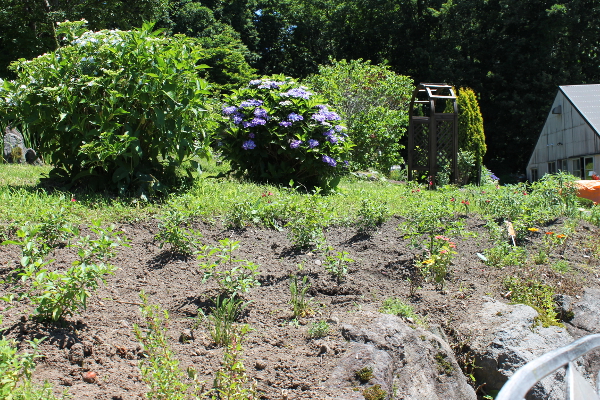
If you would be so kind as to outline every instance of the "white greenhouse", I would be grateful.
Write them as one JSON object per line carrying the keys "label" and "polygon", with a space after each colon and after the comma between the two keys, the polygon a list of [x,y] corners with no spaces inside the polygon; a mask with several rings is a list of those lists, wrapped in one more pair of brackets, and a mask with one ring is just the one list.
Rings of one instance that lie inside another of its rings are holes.
{"label": "white greenhouse", "polygon": [[535,148],[527,166],[527,177],[529,181],[535,181],[547,173],[554,173],[561,170],[583,179],[589,179],[600,170],[600,84],[591,84],[589,85],[574,85],[560,86]]}

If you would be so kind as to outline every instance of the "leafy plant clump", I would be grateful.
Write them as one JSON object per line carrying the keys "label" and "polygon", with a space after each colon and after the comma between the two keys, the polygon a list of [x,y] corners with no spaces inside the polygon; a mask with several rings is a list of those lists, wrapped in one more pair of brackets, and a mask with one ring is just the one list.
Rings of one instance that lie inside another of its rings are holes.
{"label": "leafy plant clump", "polygon": [[414,86],[411,77],[395,74],[388,65],[372,65],[369,61],[360,60],[341,60],[319,66],[319,73],[309,77],[306,81],[334,105],[348,125],[348,134],[356,146],[352,149],[350,164],[351,170],[362,170],[373,169],[388,174],[392,166],[404,164],[401,152],[404,147],[401,143],[408,126],[408,108]]}
{"label": "leafy plant clump", "polygon": [[27,124],[29,132],[35,132],[31,141],[54,167],[49,176],[69,184],[81,183],[101,189],[110,188],[116,189],[121,193],[136,191],[140,195],[166,190],[165,184],[175,182],[177,168],[185,165],[190,172],[197,164],[193,157],[207,154],[209,138],[203,133],[209,84],[197,75],[201,54],[192,39],[181,36],[166,38],[161,35],[161,30],[153,31],[153,24],[146,23],[141,29],[129,31],[107,30],[96,32],[84,30],[85,21],[60,23],[57,33],[62,39],[62,47],[32,60],[19,60],[11,65],[17,76],[16,81],[4,81],[0,89],[0,117],[14,125]]}
{"label": "leafy plant clump", "polygon": [[114,272],[116,267],[107,262],[116,255],[115,248],[128,243],[122,238],[121,232],[115,231],[114,227],[106,228],[101,227],[98,221],[90,228],[96,237],[82,236],[77,229],[73,229],[69,232],[72,243],[68,246],[76,248],[77,258],[68,269],[56,269],[47,267],[54,262],[45,258],[51,249],[48,244],[40,241],[40,226],[26,226],[17,231],[18,240],[9,240],[1,244],[13,244],[22,248],[21,266],[15,271],[19,279],[15,286],[16,291],[1,299],[10,302],[15,300],[20,301],[27,299],[35,306],[38,319],[55,322],[64,317],[87,307],[87,299],[98,287],[100,282],[105,283],[105,276]]}
{"label": "leafy plant clump", "polygon": [[534,278],[508,277],[504,282],[504,286],[510,293],[510,298],[512,302],[528,305],[534,308],[538,313],[535,324],[540,325],[544,327],[548,327],[553,325],[562,326],[559,320],[554,299],[555,294],[554,289],[550,286],[545,284]]}
{"label": "leafy plant clump", "polygon": [[324,320],[323,320],[316,322],[312,323],[310,329],[309,327],[308,334],[309,338],[321,338],[326,336],[329,334],[330,328],[329,324]]}
{"label": "leafy plant clump", "polygon": [[305,87],[288,77],[276,75],[251,81],[248,87],[234,91],[226,100],[228,104],[222,111],[228,125],[220,139],[220,148],[225,158],[229,160],[234,171],[240,176],[246,176],[253,180],[278,184],[287,184],[291,181],[309,188],[317,187],[328,190],[336,186],[342,173],[352,145],[338,114],[331,110],[324,100]]}
{"label": "leafy plant clump", "polygon": [[241,294],[246,293],[252,288],[261,285],[257,278],[259,274],[258,265],[250,261],[234,259],[233,256],[234,251],[239,247],[239,241],[233,241],[228,238],[219,241],[219,246],[204,246],[198,256],[198,260],[206,260],[200,263],[200,270],[204,271],[202,283],[214,277],[220,289],[229,297],[233,298]]}
{"label": "leafy plant clump", "polygon": [[387,395],[387,392],[381,388],[382,387],[378,384],[365,389],[362,393],[365,399],[368,400],[382,400],[386,399]]}
{"label": "leafy plant clump", "polygon": [[355,372],[355,376],[357,380],[361,383],[366,383],[370,381],[372,379],[373,375],[373,368],[368,366],[366,366],[356,371]]}

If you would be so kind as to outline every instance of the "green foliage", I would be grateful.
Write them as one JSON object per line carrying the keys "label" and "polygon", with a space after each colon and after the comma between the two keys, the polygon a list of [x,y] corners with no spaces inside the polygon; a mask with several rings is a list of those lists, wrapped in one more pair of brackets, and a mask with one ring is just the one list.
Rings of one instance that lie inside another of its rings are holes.
{"label": "green foliage", "polygon": [[386,314],[390,314],[399,316],[405,318],[410,318],[418,324],[423,324],[423,319],[419,315],[415,313],[414,308],[409,304],[407,304],[401,300],[396,298],[386,298],[383,302],[381,307],[379,311]]}
{"label": "green foliage", "polygon": [[215,343],[220,346],[231,346],[236,336],[236,328],[234,324],[238,317],[248,305],[248,302],[243,302],[241,299],[232,297],[218,297],[215,301],[216,303],[211,314],[208,318],[211,324],[210,333],[211,337]]}
{"label": "green foliage", "polygon": [[234,91],[226,100],[229,106],[223,108],[223,113],[227,120],[228,125],[219,139],[223,156],[230,161],[232,168],[240,176],[244,175],[253,180],[278,184],[287,184],[291,181],[308,188],[318,187],[328,191],[337,185],[344,163],[352,144],[344,132],[345,128],[339,124],[340,117],[334,112],[329,110],[322,99],[290,78],[278,75],[249,82],[249,86]]}
{"label": "green foliage", "polygon": [[553,325],[561,325],[556,312],[556,304],[554,300],[555,293],[552,287],[543,283],[535,278],[524,278],[517,276],[513,276],[505,279],[504,284],[505,288],[510,292],[510,298],[512,302],[529,305],[538,311],[538,317],[535,323],[547,327]]}
{"label": "green foliage", "polygon": [[361,203],[357,213],[358,219],[357,224],[361,232],[368,232],[372,231],[385,222],[389,215],[389,208],[386,202],[381,202],[366,198],[361,201]]}
{"label": "green foliage", "polygon": [[[474,157],[475,167],[481,166],[483,162],[483,157],[487,150],[485,139],[482,115],[479,106],[476,94],[471,88],[459,88],[457,101],[459,113],[458,120],[458,141],[459,149],[463,151],[472,153]],[[465,170],[460,173],[467,175],[468,171],[472,173],[476,171]]]}
{"label": "green foliage", "polygon": [[[16,232],[19,240],[10,240],[2,243],[20,246],[22,252],[21,265],[16,271],[19,278],[16,287],[18,291],[17,300],[28,299],[36,308],[36,312],[41,320],[57,321],[66,315],[71,315],[75,312],[87,306],[87,298],[99,287],[99,281],[105,283],[105,275],[113,273],[116,267],[106,262],[116,255],[115,248],[122,245],[127,243],[113,227],[103,229],[98,223],[89,228],[97,237],[81,236],[78,230],[74,229],[70,231],[72,242],[70,246],[75,248],[78,259],[72,263],[72,267],[65,270],[45,268],[55,260],[44,260],[50,248],[46,243],[40,243],[37,236],[40,231],[40,226],[26,226]],[[3,299],[10,301],[15,300],[15,294],[11,294]]]}
{"label": "green foliage", "polygon": [[329,334],[330,328],[329,324],[324,320],[323,320],[316,322],[312,323],[308,331],[308,334],[309,338],[321,338],[326,336]]}
{"label": "green foliage", "polygon": [[404,147],[401,143],[408,126],[408,108],[413,88],[412,80],[408,76],[396,75],[388,65],[373,65],[370,61],[356,60],[344,60],[338,61],[332,60],[330,64],[319,66],[319,73],[309,77],[306,81],[334,105],[348,125],[348,134],[355,145],[352,151],[351,168],[357,170],[375,169],[387,174],[392,166],[405,163],[400,154]]}
{"label": "green foliage", "polygon": [[290,275],[289,277],[290,299],[290,303],[292,306],[294,318],[303,317],[312,314],[311,299],[307,297],[307,293],[311,286],[307,276],[305,274],[300,281],[298,275]]}
{"label": "green foliage", "polygon": [[344,251],[335,251],[335,253],[333,248],[329,246],[326,252],[324,266],[325,270],[336,279],[337,283],[340,284],[345,278],[348,273],[348,264],[355,261],[348,257],[349,253]]}
{"label": "green foliage", "polygon": [[361,383],[366,383],[370,381],[373,376],[373,368],[371,367],[366,366],[356,371],[355,372],[355,376],[357,380]]}
{"label": "green foliage", "polygon": [[197,393],[198,389],[196,385],[185,382],[185,373],[179,368],[179,363],[170,347],[167,330],[169,316],[168,312],[155,305],[149,305],[145,294],[142,290],[140,297],[142,301],[141,312],[146,328],[142,328],[135,323],[134,332],[137,339],[143,346],[145,357],[139,362],[139,366],[143,380],[149,388],[146,398],[156,400],[186,400],[190,398],[189,393]]}
{"label": "green foliage", "polygon": [[176,182],[176,168],[184,166],[189,172],[197,166],[194,157],[206,154],[209,140],[203,129],[208,84],[197,76],[198,64],[202,57],[193,40],[185,37],[160,38],[160,30],[152,32],[153,24],[145,24],[143,28],[131,31],[84,31],[84,22],[66,22],[60,25],[59,31],[65,46],[30,61],[20,60],[12,65],[18,76],[15,82],[4,81],[0,94],[5,100],[0,107],[0,116],[16,124],[26,123],[47,162],[55,166],[49,177],[71,183],[83,183],[103,189],[107,187],[118,189],[120,193],[136,189],[141,194],[164,189],[164,184]]}
{"label": "green foliage", "polygon": [[377,384],[363,390],[362,394],[365,399],[366,400],[385,400],[387,396],[387,392],[383,390],[379,384]]}
{"label": "green foliage", "polygon": [[296,213],[292,215],[290,221],[285,225],[288,230],[288,234],[294,246],[301,249],[322,248],[325,243],[325,238],[323,230],[327,222],[325,217],[323,204],[319,200],[319,195],[313,194],[296,208]]}
{"label": "green foliage", "polygon": [[214,277],[220,289],[232,298],[243,293],[248,292],[251,288],[261,285],[257,279],[259,266],[250,261],[234,259],[233,256],[234,251],[239,247],[239,241],[233,241],[228,238],[219,241],[219,246],[212,246],[206,245],[199,251],[198,260],[207,260],[200,263],[200,270],[204,271],[202,283]]}
{"label": "green foliage", "polygon": [[185,215],[180,211],[175,209],[168,209],[160,219],[159,230],[154,239],[158,241],[161,249],[165,244],[169,244],[172,250],[185,255],[189,255],[198,250],[202,234],[194,229],[185,226],[187,219]]}
{"label": "green foliage", "polygon": [[29,381],[32,373],[35,368],[35,359],[42,356],[37,354],[37,347],[41,340],[37,339],[33,341],[29,342],[34,351],[30,353],[18,353],[15,341],[6,339],[0,336],[0,398],[8,400],[14,400],[14,392],[17,388],[21,380]]}
{"label": "green foliage", "polygon": [[487,259],[485,264],[492,267],[501,268],[509,266],[519,266],[524,265],[527,260],[527,253],[525,249],[521,247],[511,245],[505,240],[495,246],[485,250],[484,253]]}
{"label": "green foliage", "polygon": [[246,325],[243,325],[236,333],[223,355],[222,366],[216,374],[213,385],[213,393],[211,397],[212,400],[257,400],[260,398],[254,384],[251,388],[247,388],[248,378],[245,372],[246,371],[241,358],[242,354],[242,343],[244,338],[251,329]]}

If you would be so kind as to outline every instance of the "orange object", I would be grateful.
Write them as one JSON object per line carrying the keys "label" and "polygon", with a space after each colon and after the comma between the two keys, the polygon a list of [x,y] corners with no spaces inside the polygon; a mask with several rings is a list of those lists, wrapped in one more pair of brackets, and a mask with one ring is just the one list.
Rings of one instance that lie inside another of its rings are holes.
{"label": "orange object", "polygon": [[577,186],[578,192],[578,197],[586,198],[595,202],[600,203],[600,180],[578,180],[574,182]]}

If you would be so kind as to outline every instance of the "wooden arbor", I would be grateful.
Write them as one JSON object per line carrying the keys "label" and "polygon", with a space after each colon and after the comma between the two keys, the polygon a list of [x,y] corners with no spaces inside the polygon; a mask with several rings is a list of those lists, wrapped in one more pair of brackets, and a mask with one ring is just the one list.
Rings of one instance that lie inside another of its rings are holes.
{"label": "wooden arbor", "polygon": [[452,87],[442,83],[420,83],[413,92],[409,113],[408,148],[408,178],[412,181],[414,172],[425,171],[430,180],[435,183],[438,171],[449,168],[451,175],[451,182],[457,182],[458,176],[458,165],[457,161],[458,145],[458,115],[457,98]]}

